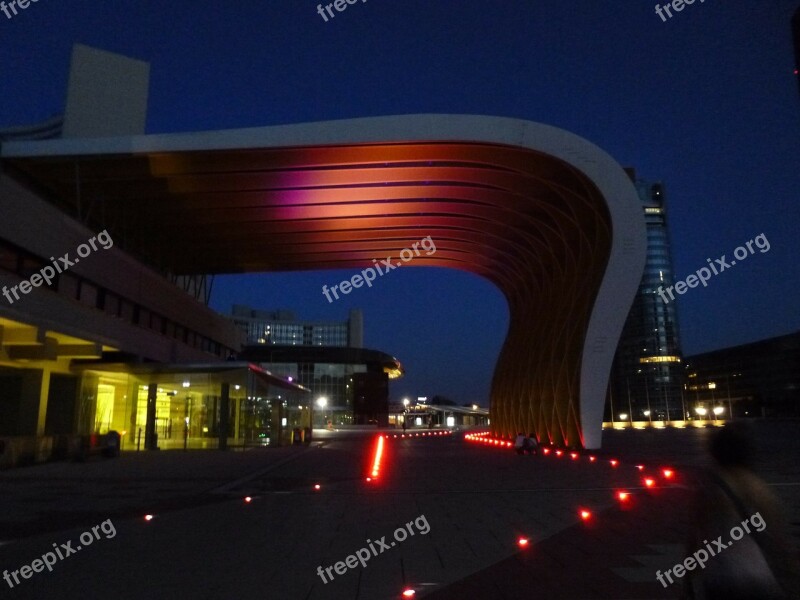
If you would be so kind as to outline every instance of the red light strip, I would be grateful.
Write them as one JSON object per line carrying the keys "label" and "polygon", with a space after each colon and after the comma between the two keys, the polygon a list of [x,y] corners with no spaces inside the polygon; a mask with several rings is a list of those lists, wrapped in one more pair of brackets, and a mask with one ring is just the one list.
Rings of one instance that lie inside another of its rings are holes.
{"label": "red light strip", "polygon": [[378,437],[373,463],[372,465],[371,478],[377,478],[379,474],[380,470],[382,455],[383,453],[384,439],[382,435]]}

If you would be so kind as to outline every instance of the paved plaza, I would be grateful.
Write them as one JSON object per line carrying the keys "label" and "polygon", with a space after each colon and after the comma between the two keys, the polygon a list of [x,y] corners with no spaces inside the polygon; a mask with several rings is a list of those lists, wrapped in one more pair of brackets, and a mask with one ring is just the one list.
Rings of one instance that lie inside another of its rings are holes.
{"label": "paved plaza", "polygon": [[[655,570],[668,568],[684,558],[691,473],[708,462],[702,447],[711,430],[684,430],[605,432],[603,452],[578,456],[520,457],[509,449],[466,442],[461,434],[401,438],[398,432],[388,433],[378,479],[366,482],[374,458],[375,432],[320,432],[312,446],[225,452],[208,451],[130,452],[117,459],[96,459],[83,463],[54,463],[0,473],[0,570],[16,571],[55,550],[78,550],[13,586],[0,581],[0,599],[170,599],[183,596],[195,599],[274,598],[280,600],[395,599],[406,589],[415,589],[415,597],[497,599],[525,596],[572,599],[632,599],[680,598],[678,585],[665,589],[655,579]],[[756,429],[761,453],[759,470],[783,500],[796,539],[800,529],[800,480],[798,424],[759,424]],[[365,565],[347,566],[345,560],[362,549]],[[653,490],[642,489],[642,478],[649,473],[659,481]],[[669,465],[677,474],[672,482],[665,481],[658,470]],[[614,494],[624,489],[633,493],[624,504]]]}

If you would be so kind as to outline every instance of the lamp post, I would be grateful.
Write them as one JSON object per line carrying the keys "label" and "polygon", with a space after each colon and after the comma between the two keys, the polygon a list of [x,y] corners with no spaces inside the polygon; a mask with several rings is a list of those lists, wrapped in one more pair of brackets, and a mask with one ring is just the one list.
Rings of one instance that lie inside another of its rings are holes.
{"label": "lamp post", "polygon": [[733,418],[732,406],[731,399],[730,390],[729,373],[726,373],[726,382],[727,396],[729,412],[729,419]]}
{"label": "lamp post", "polygon": [[322,412],[323,416],[323,421],[325,421],[324,410],[327,405],[328,401],[326,397],[321,397],[317,399],[317,404],[320,408]]}
{"label": "lamp post", "polygon": [[[320,409],[323,411],[328,402],[327,397],[323,396],[318,398],[316,402]],[[309,404],[310,423],[310,427],[313,431],[313,402]],[[324,418],[324,412],[323,415]]]}
{"label": "lamp post", "polygon": [[404,407],[403,412],[403,430],[405,431],[407,428],[407,421],[408,407],[410,403],[410,402],[408,398],[404,398],[402,402]]}
{"label": "lamp post", "polygon": [[614,427],[615,420],[614,416],[613,393],[613,386],[609,385],[608,389],[609,397],[610,409],[610,413],[612,428]]}

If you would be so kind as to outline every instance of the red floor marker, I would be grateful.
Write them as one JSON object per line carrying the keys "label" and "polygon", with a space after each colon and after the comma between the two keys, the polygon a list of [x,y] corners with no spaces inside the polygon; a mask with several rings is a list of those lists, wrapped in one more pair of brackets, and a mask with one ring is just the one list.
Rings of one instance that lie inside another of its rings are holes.
{"label": "red floor marker", "polygon": [[384,439],[382,435],[377,437],[377,439],[374,457],[372,465],[371,476],[373,478],[377,478],[379,474],[381,466],[381,462],[383,453],[384,445]]}

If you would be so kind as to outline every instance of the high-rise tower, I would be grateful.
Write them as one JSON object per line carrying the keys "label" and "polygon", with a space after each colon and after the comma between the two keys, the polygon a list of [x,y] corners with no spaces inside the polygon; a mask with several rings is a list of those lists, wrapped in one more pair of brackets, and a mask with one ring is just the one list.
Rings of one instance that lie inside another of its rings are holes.
{"label": "high-rise tower", "polygon": [[607,418],[613,410],[613,420],[636,421],[683,419],[682,387],[683,369],[681,358],[676,307],[674,302],[665,303],[658,294],[658,287],[673,285],[673,274],[664,186],[661,182],[653,183],[637,179],[634,169],[627,169],[642,202],[647,230],[647,259],[640,286],[630,311],[616,352],[607,408]]}

